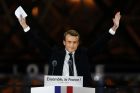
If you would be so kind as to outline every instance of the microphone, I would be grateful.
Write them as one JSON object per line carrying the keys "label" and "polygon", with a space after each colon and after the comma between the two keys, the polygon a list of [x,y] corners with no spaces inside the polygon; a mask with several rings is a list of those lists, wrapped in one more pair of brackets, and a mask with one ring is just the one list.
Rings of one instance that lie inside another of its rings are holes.
{"label": "microphone", "polygon": [[57,66],[57,62],[58,61],[54,60],[52,62],[53,69],[52,70],[52,74],[51,75],[55,74],[54,73],[55,67]]}
{"label": "microphone", "polygon": [[72,68],[73,65],[73,62],[70,60],[68,61],[69,67],[69,71],[70,69],[69,74],[69,76],[71,72],[72,76],[74,76],[73,66]]}

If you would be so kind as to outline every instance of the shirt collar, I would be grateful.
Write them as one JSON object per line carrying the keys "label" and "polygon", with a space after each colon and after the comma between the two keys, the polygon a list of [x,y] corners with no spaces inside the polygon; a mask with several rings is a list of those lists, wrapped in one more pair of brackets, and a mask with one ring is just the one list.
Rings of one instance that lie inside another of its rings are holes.
{"label": "shirt collar", "polygon": [[[70,53],[70,52],[65,49],[67,55],[68,54]],[[73,55],[75,54],[75,51],[71,53],[74,54]]]}

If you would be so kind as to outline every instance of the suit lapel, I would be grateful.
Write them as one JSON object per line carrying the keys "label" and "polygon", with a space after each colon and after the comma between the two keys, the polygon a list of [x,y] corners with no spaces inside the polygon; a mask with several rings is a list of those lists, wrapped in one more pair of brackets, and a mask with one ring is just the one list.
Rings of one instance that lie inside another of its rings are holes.
{"label": "suit lapel", "polygon": [[58,57],[59,61],[59,67],[58,72],[59,70],[59,75],[62,75],[63,71],[63,67],[65,58],[66,52],[65,50],[62,50],[59,55],[59,59]]}
{"label": "suit lapel", "polygon": [[79,50],[78,49],[75,53],[75,63],[77,71],[78,76],[80,72],[80,58],[79,60],[80,56]]}

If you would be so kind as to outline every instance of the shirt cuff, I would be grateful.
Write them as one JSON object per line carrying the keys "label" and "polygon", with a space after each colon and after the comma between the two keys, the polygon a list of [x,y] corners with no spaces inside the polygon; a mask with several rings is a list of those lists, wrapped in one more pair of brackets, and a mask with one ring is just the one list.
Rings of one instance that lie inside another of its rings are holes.
{"label": "shirt cuff", "polygon": [[29,25],[28,27],[24,29],[24,32],[28,32],[30,29]]}
{"label": "shirt cuff", "polygon": [[109,32],[110,34],[115,35],[115,31],[113,31],[110,27]]}

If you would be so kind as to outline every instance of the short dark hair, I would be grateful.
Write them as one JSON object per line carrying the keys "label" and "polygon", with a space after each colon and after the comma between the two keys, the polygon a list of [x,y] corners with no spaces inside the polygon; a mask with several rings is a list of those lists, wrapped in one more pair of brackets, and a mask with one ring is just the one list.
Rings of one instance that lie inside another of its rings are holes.
{"label": "short dark hair", "polygon": [[63,37],[64,41],[67,34],[68,36],[68,34],[72,36],[78,36],[79,40],[80,39],[80,35],[79,34],[76,30],[72,29],[71,30],[67,30],[64,34],[64,39]]}

